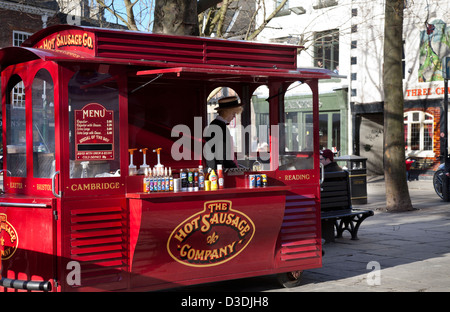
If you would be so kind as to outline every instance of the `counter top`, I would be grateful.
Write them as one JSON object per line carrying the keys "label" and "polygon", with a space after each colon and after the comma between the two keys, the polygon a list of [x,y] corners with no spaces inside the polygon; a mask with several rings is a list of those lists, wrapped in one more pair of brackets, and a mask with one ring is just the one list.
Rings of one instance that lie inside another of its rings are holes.
{"label": "counter top", "polygon": [[125,197],[132,199],[144,199],[159,198],[180,197],[201,196],[216,195],[239,194],[245,194],[267,192],[274,192],[287,191],[292,188],[289,186],[268,186],[266,187],[249,188],[245,187],[233,188],[228,188],[212,191],[197,191],[163,192],[158,192],[146,193],[142,192],[134,193],[127,193]]}

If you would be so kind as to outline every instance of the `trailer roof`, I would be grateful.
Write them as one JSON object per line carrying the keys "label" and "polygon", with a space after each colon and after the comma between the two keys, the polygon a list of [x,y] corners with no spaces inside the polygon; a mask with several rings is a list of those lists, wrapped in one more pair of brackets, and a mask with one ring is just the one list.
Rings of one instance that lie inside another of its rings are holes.
{"label": "trailer roof", "polygon": [[311,78],[316,79],[328,79],[336,75],[329,70],[316,68],[298,69],[296,63],[298,46],[249,42],[186,36],[176,36],[110,29],[64,25],[58,25],[43,29],[33,35],[19,47],[9,47],[0,50],[0,65],[3,69],[10,65],[16,64],[35,59],[58,62],[85,62],[131,65],[150,70],[151,71],[140,70],[139,75],[154,73],[194,78],[205,79],[218,79],[234,77],[241,81],[246,77],[250,79],[263,78],[295,80]]}

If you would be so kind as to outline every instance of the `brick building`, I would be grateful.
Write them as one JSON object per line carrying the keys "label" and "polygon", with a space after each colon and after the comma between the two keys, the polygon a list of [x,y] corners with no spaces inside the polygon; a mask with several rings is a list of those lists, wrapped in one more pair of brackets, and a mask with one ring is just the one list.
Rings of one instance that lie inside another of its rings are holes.
{"label": "brick building", "polygon": [[107,22],[104,17],[103,11],[99,9],[95,0],[82,0],[78,1],[62,0],[0,0],[0,27],[2,30],[0,33],[0,48],[10,46],[18,46],[32,34],[46,27],[58,24],[74,24],[86,26],[92,26],[112,28],[124,28],[123,26]]}
{"label": "brick building", "polygon": [[14,0],[2,1],[0,3],[0,26],[2,30],[0,33],[0,47],[17,46],[21,44],[28,36],[41,29],[51,25],[60,23],[60,19],[58,15],[58,5],[56,1],[43,1],[36,0],[30,1]]}

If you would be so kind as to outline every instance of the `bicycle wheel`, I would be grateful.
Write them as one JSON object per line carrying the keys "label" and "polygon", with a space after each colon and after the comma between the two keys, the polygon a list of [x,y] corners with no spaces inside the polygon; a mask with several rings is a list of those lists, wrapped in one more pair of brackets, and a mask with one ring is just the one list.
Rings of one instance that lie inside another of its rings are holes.
{"label": "bicycle wheel", "polygon": [[444,170],[438,170],[434,173],[433,178],[433,184],[435,191],[440,198],[443,199],[443,180]]}

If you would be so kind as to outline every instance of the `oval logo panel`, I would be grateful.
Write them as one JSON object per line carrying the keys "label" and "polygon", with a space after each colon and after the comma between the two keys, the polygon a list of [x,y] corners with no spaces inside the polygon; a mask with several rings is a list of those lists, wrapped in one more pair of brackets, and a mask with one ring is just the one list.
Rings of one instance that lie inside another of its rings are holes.
{"label": "oval logo panel", "polygon": [[206,201],[202,211],[193,215],[185,220],[174,229],[169,238],[167,244],[167,248],[168,252],[173,259],[182,264],[195,267],[205,267],[217,265],[224,263],[235,257],[246,248],[254,236],[255,228],[253,221],[246,215],[239,211],[232,209],[232,202],[227,200]]}
{"label": "oval logo panel", "polygon": [[16,251],[18,247],[18,238],[17,233],[13,226],[7,221],[7,215],[3,213],[0,213],[0,246],[1,260],[6,260],[12,257]]}

